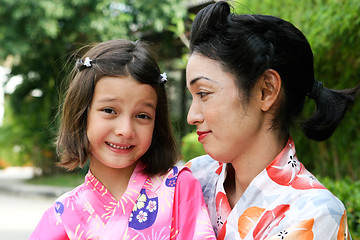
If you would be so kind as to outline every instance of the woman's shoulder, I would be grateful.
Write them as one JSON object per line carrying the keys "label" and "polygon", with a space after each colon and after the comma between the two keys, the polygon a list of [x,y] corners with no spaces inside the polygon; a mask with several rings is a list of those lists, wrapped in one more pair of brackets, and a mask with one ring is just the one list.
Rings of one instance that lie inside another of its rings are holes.
{"label": "woman's shoulder", "polygon": [[320,214],[327,214],[341,216],[346,211],[344,205],[341,200],[337,198],[334,194],[327,189],[313,189],[304,191],[302,195],[294,201],[294,205],[301,206],[309,206],[309,212],[312,211],[316,212]]}
{"label": "woman's shoulder", "polygon": [[200,183],[202,187],[202,188],[204,192],[206,188],[210,188],[210,189],[214,188],[216,182],[222,170],[223,166],[223,164],[213,159],[208,155],[204,155],[195,158],[186,163],[186,166],[189,167],[193,175]]}
{"label": "woman's shoulder", "polygon": [[190,168],[193,174],[199,172],[215,172],[222,164],[212,158],[208,155],[205,155],[201,156],[194,158],[185,164],[186,166]]}

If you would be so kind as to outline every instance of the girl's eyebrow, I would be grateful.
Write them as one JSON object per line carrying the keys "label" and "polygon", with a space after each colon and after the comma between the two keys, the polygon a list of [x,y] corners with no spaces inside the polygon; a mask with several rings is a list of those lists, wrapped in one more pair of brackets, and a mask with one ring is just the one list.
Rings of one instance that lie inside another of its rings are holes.
{"label": "girl's eyebrow", "polygon": [[145,102],[141,104],[144,105],[144,106],[152,108],[154,110],[156,110],[156,105],[155,105],[152,103],[148,102]]}
{"label": "girl's eyebrow", "polygon": [[96,101],[100,102],[113,102],[117,100],[118,99],[105,97],[103,98],[101,98]]}
{"label": "girl's eyebrow", "polygon": [[[109,102],[115,102],[118,100],[115,98],[106,97],[102,98],[100,98],[100,99],[96,101],[102,103]],[[142,103],[140,104],[146,107],[149,107],[155,110],[156,110],[156,105],[151,102],[145,101]]]}
{"label": "girl's eyebrow", "polygon": [[190,85],[193,85],[198,81],[202,79],[216,83],[217,83],[217,82],[209,78],[204,76],[199,76],[201,77],[197,77],[195,78],[190,81]]}

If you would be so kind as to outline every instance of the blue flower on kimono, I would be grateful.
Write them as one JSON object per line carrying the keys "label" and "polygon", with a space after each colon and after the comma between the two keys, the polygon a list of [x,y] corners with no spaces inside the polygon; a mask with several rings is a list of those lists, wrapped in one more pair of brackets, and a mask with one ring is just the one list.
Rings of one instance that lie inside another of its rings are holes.
{"label": "blue flower on kimono", "polygon": [[129,227],[130,227],[137,230],[142,230],[151,227],[154,223],[157,217],[158,211],[158,198],[155,194],[155,197],[149,198],[148,193],[147,195],[146,189],[142,188],[140,192],[137,200],[130,216],[129,223]]}
{"label": "blue flower on kimono", "polygon": [[178,173],[178,169],[175,165],[175,167],[173,167],[173,173],[168,175],[170,176],[166,179],[165,184],[166,186],[171,187],[175,187],[177,179]]}
{"label": "blue flower on kimono", "polygon": [[55,212],[60,216],[63,214],[64,210],[64,205],[60,202],[56,202],[55,207]]}

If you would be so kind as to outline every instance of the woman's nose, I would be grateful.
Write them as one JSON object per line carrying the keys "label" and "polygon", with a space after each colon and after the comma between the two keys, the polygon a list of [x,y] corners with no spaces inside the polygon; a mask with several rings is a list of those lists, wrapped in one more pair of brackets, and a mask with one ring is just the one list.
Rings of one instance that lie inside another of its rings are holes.
{"label": "woman's nose", "polygon": [[188,112],[187,118],[187,122],[191,125],[196,125],[202,122],[203,120],[203,115],[199,109],[198,105],[193,102],[192,103]]}

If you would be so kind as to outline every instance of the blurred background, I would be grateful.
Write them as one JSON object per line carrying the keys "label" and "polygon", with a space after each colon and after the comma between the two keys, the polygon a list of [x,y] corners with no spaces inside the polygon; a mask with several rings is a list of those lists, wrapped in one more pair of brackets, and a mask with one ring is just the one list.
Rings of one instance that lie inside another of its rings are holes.
{"label": "blurred background", "polygon": [[[158,50],[161,70],[167,72],[169,81],[166,86],[171,104],[171,117],[178,142],[181,146],[182,160],[187,161],[193,157],[204,154],[202,147],[197,141],[197,135],[193,133],[194,129],[186,123],[187,112],[191,99],[186,89],[185,76],[185,69],[188,56],[188,39],[192,21],[199,9],[215,1],[195,0],[35,0],[0,0],[0,168],[4,173],[6,169],[23,168],[32,169],[32,175],[25,180],[23,184],[56,185],[72,187],[81,183],[88,169],[80,169],[70,174],[55,166],[57,159],[54,146],[54,141],[58,128],[58,107],[63,96],[67,74],[76,61],[70,57],[79,47],[92,43],[117,38],[124,38],[132,40],[142,39],[152,42]],[[314,53],[315,77],[327,87],[340,89],[353,87],[360,82],[360,0],[310,0],[304,1],[274,0],[238,0],[232,2],[237,13],[251,13],[275,15],[291,22],[303,32],[309,41]],[[305,139],[296,124],[292,129],[292,135],[295,141],[299,160],[329,188],[346,205],[350,230],[354,239],[360,239],[360,166],[360,102],[358,101],[349,112],[331,139],[319,143]],[[301,118],[307,118],[315,109],[313,103],[308,101]],[[5,178],[0,177],[2,185],[9,185]],[[0,219],[6,216],[0,211]]]}

